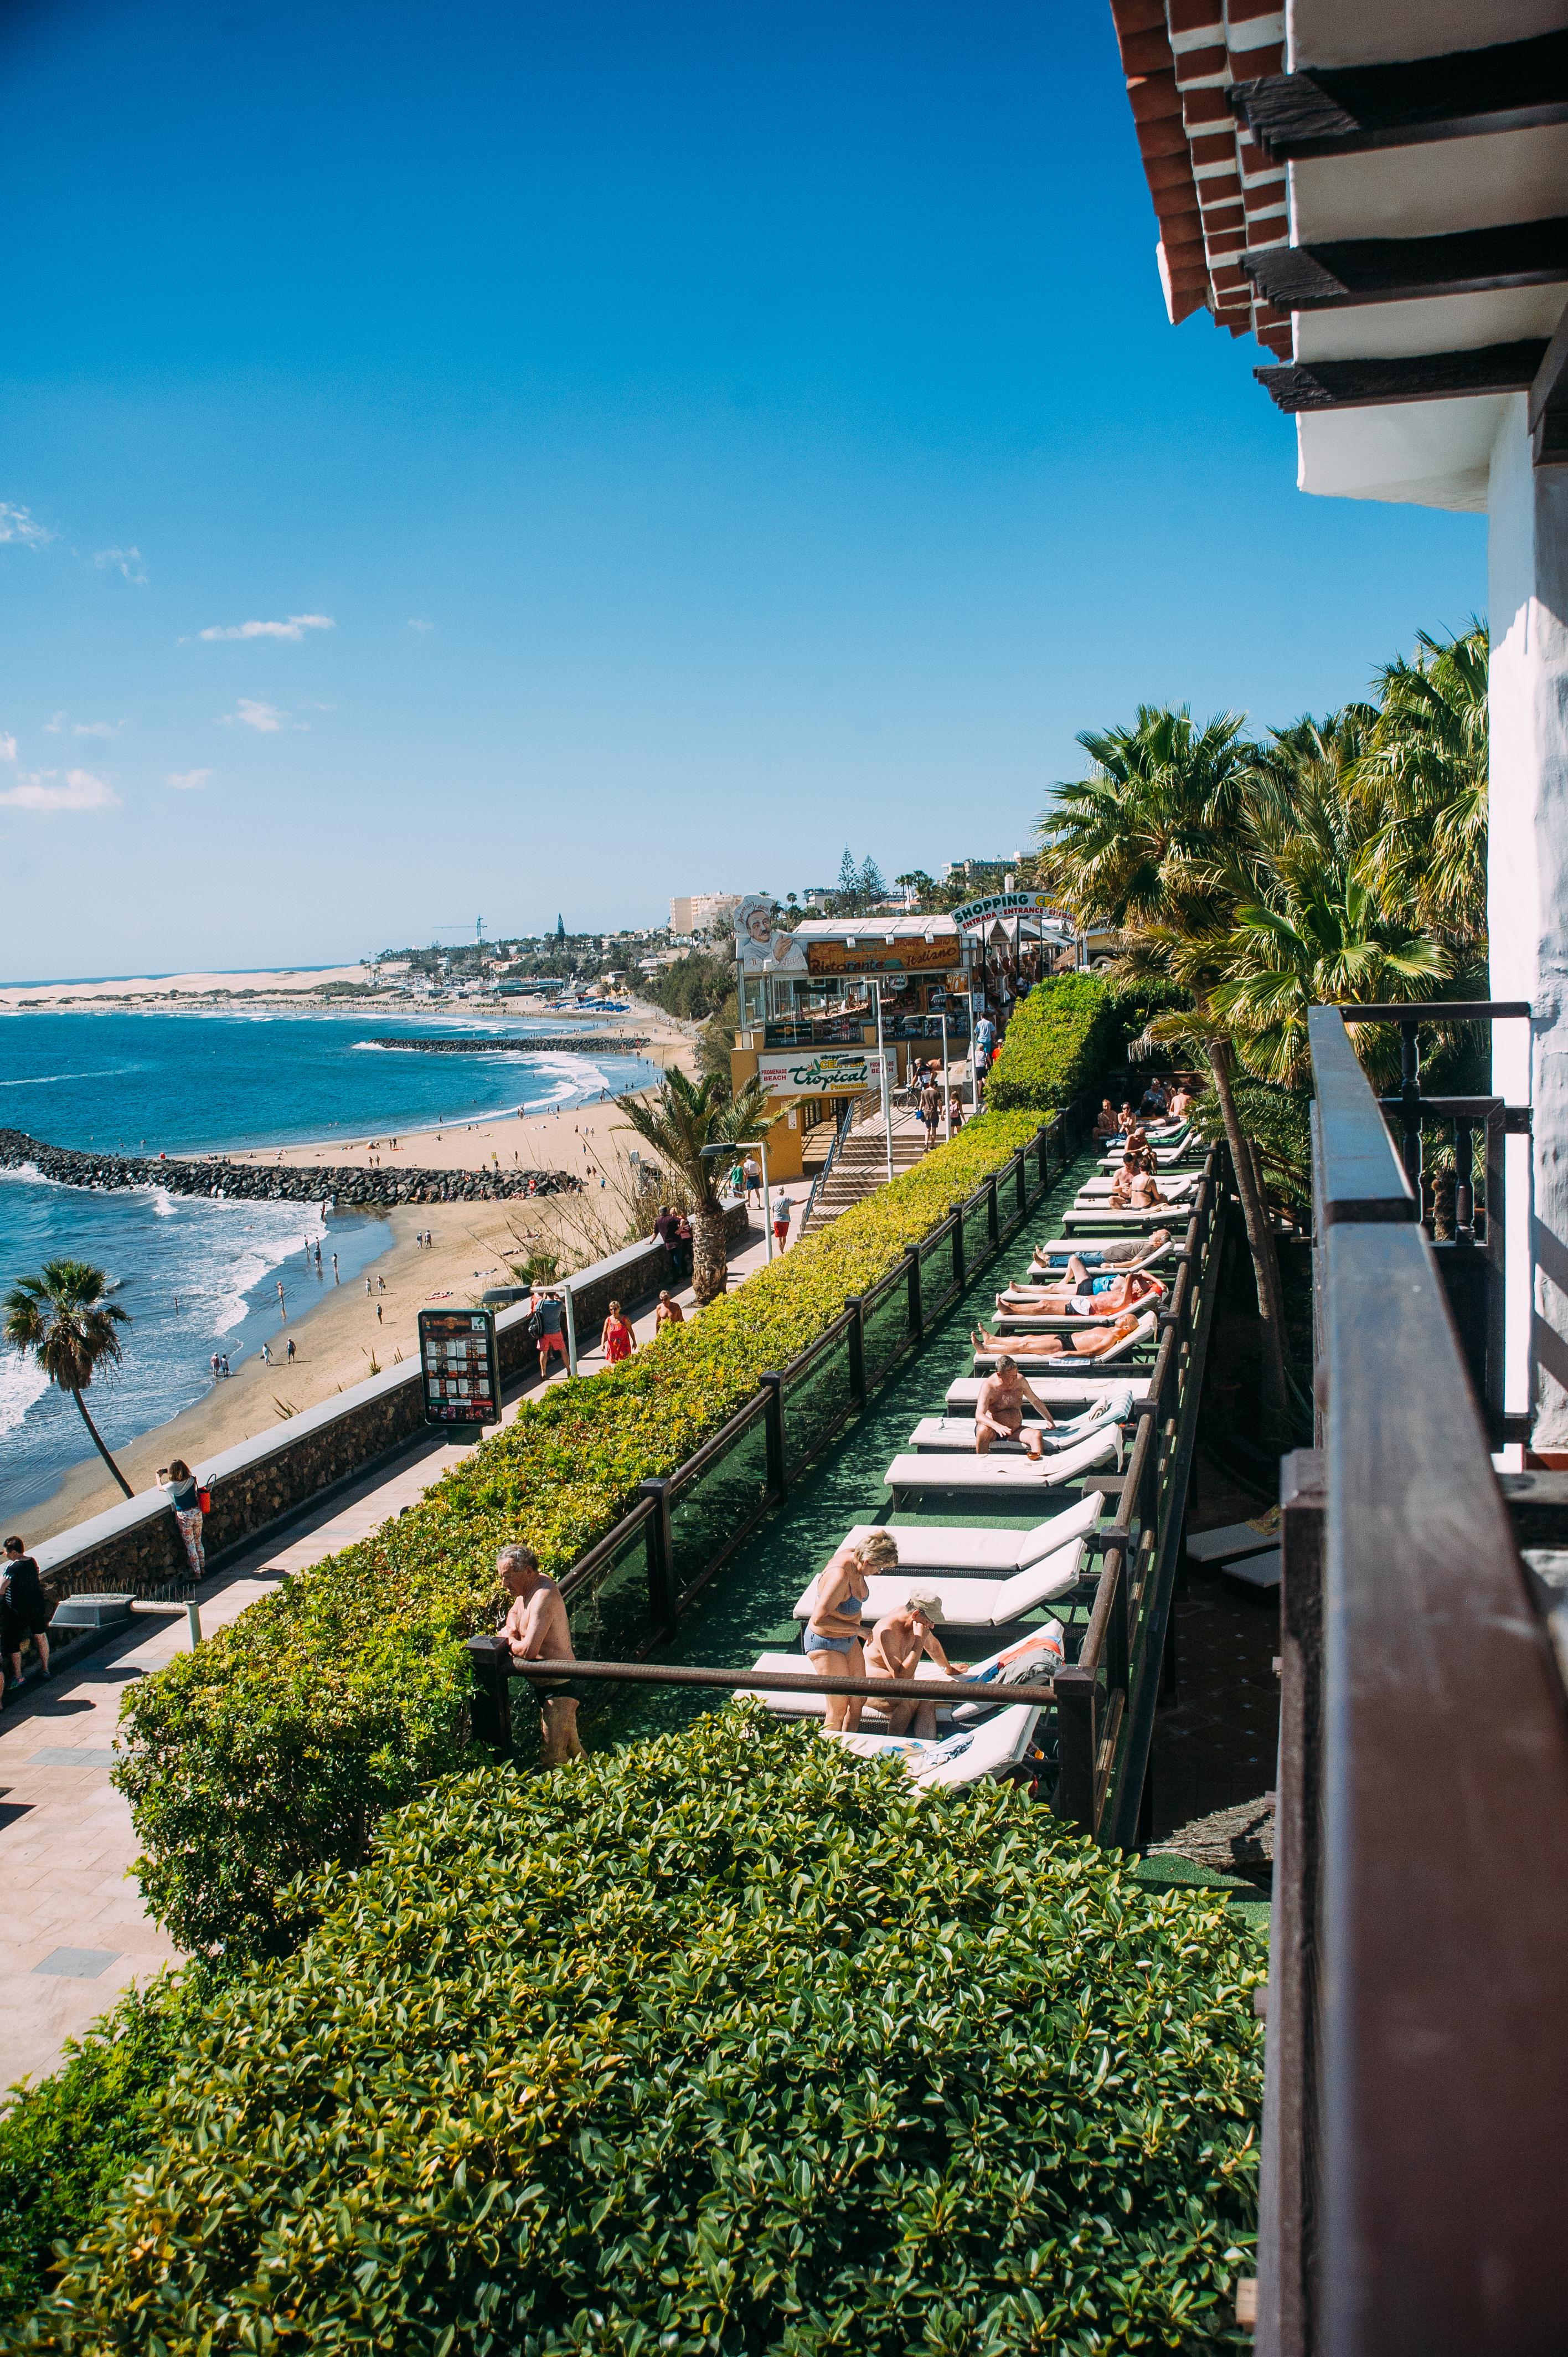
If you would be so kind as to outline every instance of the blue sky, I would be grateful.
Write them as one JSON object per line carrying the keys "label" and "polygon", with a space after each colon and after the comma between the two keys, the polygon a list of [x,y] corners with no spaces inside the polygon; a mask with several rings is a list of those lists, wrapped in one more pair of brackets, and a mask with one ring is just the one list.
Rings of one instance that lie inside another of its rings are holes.
{"label": "blue sky", "polygon": [[0,37],[8,127],[0,169],[7,289],[0,502],[0,817],[7,977],[330,960],[484,920],[489,931],[661,921],[672,890],[797,888],[832,877],[846,842],[890,872],[1017,847],[1056,780],[1081,772],[1075,734],[1165,699],[1281,720],[1363,692],[1375,662],[1484,608],[1483,520],[1297,495],[1292,432],[1250,377],[1265,354],[1197,319],[1170,330],[1107,9],[1087,4],[577,6],[274,0],[41,0],[11,7]]}

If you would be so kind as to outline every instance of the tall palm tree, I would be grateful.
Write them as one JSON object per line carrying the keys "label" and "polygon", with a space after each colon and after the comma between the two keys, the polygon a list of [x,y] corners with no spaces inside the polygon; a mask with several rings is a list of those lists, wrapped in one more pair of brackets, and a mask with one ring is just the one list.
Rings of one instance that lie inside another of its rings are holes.
{"label": "tall palm tree", "polygon": [[1470,953],[1485,938],[1488,768],[1488,631],[1479,621],[1448,640],[1422,632],[1415,662],[1393,661],[1378,675],[1382,705],[1354,780],[1370,834],[1366,871],[1387,906],[1405,905],[1423,927],[1441,931]]}
{"label": "tall palm tree", "polygon": [[124,1353],[115,1328],[129,1322],[126,1312],[106,1298],[110,1283],[104,1273],[80,1260],[56,1260],[45,1265],[40,1275],[17,1280],[5,1301],[3,1318],[4,1338],[18,1350],[35,1358],[52,1382],[71,1395],[95,1447],[127,1499],[134,1493],[102,1439],[90,1414],[83,1395],[100,1368],[118,1365]]}
{"label": "tall palm tree", "polygon": [[768,1092],[755,1080],[736,1096],[729,1096],[720,1075],[711,1074],[695,1085],[678,1069],[671,1069],[651,1103],[629,1096],[618,1101],[628,1125],[645,1139],[681,1181],[689,1201],[693,1237],[693,1290],[696,1302],[703,1307],[724,1292],[727,1275],[725,1214],[718,1193],[724,1172],[721,1160],[703,1157],[703,1147],[758,1139],[779,1116],[765,1114]]}
{"label": "tall palm tree", "polygon": [[[1188,711],[1140,705],[1133,727],[1082,732],[1079,739],[1097,765],[1089,780],[1058,788],[1055,802],[1038,824],[1041,883],[1058,893],[1079,925],[1107,924],[1129,935],[1132,956],[1171,969],[1172,951],[1182,942],[1213,940],[1230,920],[1240,897],[1256,888],[1247,812],[1256,779],[1256,749],[1243,740],[1243,717],[1228,712],[1197,726]],[[1265,1417],[1282,1434],[1288,1425],[1289,1399],[1284,1351],[1283,1287],[1258,1170],[1236,1109],[1229,1027],[1208,1002],[1202,962],[1192,959],[1183,978],[1194,992],[1195,1010],[1151,1027],[1157,1038],[1175,1032],[1200,1046],[1209,1064],[1225,1127],[1253,1267],[1262,1332],[1262,1383]]]}

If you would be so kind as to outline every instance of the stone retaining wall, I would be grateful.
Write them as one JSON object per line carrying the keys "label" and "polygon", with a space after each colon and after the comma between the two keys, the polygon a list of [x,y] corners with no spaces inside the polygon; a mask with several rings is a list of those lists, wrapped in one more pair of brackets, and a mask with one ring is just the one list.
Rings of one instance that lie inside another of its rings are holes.
{"label": "stone retaining wall", "polygon": [[[416,1444],[439,1441],[442,1428],[426,1426],[417,1360],[393,1368],[220,1455],[199,1460],[196,1469],[213,1494],[203,1538],[213,1568],[322,1502],[334,1489],[383,1463],[388,1467]],[[125,1501],[40,1544],[33,1551],[55,1596],[124,1592],[149,1600],[182,1598],[189,1589],[188,1561],[166,1496],[157,1490]],[[580,1348],[595,1348],[609,1300],[618,1297],[628,1309],[643,1308],[670,1277],[667,1249],[650,1238],[567,1278]],[[529,1305],[521,1303],[497,1312],[498,1350],[504,1389],[538,1387],[537,1359],[528,1330]],[[732,1244],[748,1232],[745,1207],[734,1206],[727,1222]]]}

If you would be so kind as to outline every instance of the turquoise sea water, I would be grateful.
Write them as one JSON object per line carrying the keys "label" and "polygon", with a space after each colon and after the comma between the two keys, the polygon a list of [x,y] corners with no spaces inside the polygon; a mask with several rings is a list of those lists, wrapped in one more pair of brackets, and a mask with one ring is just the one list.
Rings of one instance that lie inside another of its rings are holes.
{"label": "turquoise sea water", "polygon": [[[585,1103],[642,1084],[655,1075],[639,1058],[531,1052],[529,1034],[571,1028],[564,1017],[544,1025],[465,1015],[446,1021],[344,1014],[102,1013],[0,1016],[0,1124],[56,1146],[177,1155],[236,1146],[407,1133],[505,1112]],[[332,1282],[331,1253],[346,1283],[387,1247],[391,1232],[381,1218],[301,1206],[174,1197],[156,1188],[101,1194],[0,1171],[0,1291],[51,1257],[81,1257],[112,1273],[129,1316],[124,1367],[92,1389],[93,1414],[112,1448],[183,1411],[211,1387],[211,1352],[227,1352],[232,1368],[276,1335],[275,1282],[286,1283],[291,1321]],[[92,1450],[73,1405],[15,1353],[0,1347],[0,1520],[8,1529]],[[396,1052],[373,1043],[417,1028],[492,1035],[494,1052],[456,1056]],[[322,1243],[321,1275],[304,1247]]]}

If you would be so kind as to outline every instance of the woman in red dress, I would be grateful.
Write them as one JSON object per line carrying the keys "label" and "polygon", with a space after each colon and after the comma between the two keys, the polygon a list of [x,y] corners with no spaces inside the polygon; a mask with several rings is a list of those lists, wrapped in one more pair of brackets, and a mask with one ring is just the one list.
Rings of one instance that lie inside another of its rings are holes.
{"label": "woman in red dress", "polygon": [[608,1363],[614,1365],[628,1358],[636,1348],[634,1328],[622,1317],[620,1302],[612,1299],[602,1330],[601,1346]]}

